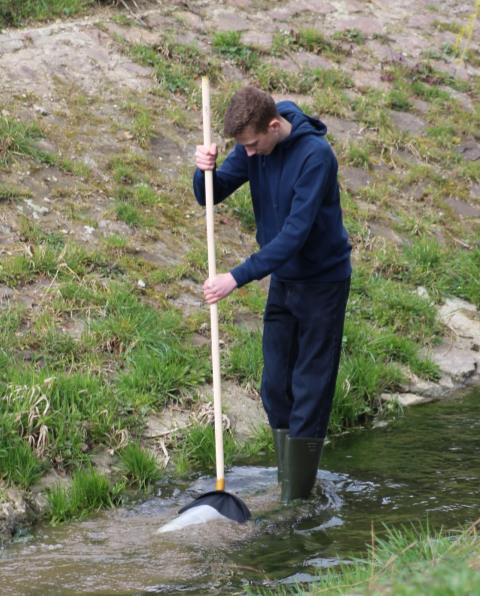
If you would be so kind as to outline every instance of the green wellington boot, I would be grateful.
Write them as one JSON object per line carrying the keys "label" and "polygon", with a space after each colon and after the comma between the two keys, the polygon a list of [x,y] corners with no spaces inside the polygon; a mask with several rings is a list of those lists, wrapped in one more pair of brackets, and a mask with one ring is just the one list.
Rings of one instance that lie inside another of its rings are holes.
{"label": "green wellington boot", "polygon": [[281,483],[283,478],[284,466],[284,461],[285,445],[286,439],[288,435],[288,429],[276,429],[272,428],[274,443],[275,450],[277,461],[277,470],[278,482]]}
{"label": "green wellington boot", "polygon": [[285,443],[284,464],[281,495],[281,499],[283,503],[288,503],[293,500],[299,498],[304,499],[308,497],[315,483],[321,451],[323,444],[323,438],[292,438],[287,435]]}

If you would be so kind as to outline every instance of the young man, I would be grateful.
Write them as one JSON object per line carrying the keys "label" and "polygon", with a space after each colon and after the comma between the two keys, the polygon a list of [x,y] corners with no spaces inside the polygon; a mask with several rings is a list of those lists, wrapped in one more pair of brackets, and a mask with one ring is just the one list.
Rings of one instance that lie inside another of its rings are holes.
{"label": "young man", "polygon": [[235,137],[236,145],[221,166],[216,169],[217,147],[197,146],[193,185],[196,198],[201,205],[205,204],[203,170],[214,170],[214,203],[222,201],[248,180],[250,187],[260,249],[231,271],[206,280],[203,287],[206,301],[211,304],[223,299],[236,288],[272,274],[264,318],[263,346],[264,364],[261,388],[261,397],[274,435],[278,465],[278,476],[282,486],[282,501],[308,497],[315,482],[319,459],[328,424],[338,369],[344,320],[351,274],[350,256],[351,248],[342,221],[337,173],[337,160],[325,137],[326,128],[323,123],[306,115],[291,101],[283,101],[276,105],[270,95],[253,87],[245,87],[234,95],[227,109],[224,124],[225,137]]}

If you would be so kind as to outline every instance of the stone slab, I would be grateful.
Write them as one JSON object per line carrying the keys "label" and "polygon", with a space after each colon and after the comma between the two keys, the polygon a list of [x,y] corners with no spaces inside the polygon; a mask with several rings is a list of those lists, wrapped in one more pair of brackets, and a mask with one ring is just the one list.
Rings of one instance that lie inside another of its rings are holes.
{"label": "stone slab", "polygon": [[365,169],[352,166],[344,166],[341,171],[341,178],[344,182],[346,186],[349,190],[353,192],[357,192],[363,188],[371,183],[371,176],[369,172]]}
{"label": "stone slab", "polygon": [[444,304],[440,307],[438,314],[441,322],[454,332],[454,334],[469,341],[469,348],[473,345],[480,346],[480,314],[477,308],[473,305],[461,299],[456,298],[446,299]]}
{"label": "stone slab", "polygon": [[399,404],[404,407],[415,405],[425,404],[433,401],[433,398],[426,397],[420,396],[416,394],[410,393],[395,393],[389,394],[385,393],[381,395],[381,400],[388,402],[395,402]]}
{"label": "stone slab", "polygon": [[470,139],[459,146],[458,150],[465,160],[470,161],[476,161],[480,159],[480,145],[474,139]]}
{"label": "stone slab", "polygon": [[472,377],[476,376],[479,370],[480,358],[480,353],[476,353],[471,350],[459,348],[449,343],[444,342],[439,346],[433,349],[431,355],[432,360],[437,364],[443,373],[450,376],[454,382],[465,384],[471,381]]}
{"label": "stone slab", "polygon": [[461,217],[476,218],[480,217],[480,208],[470,204],[462,200],[450,197],[452,198],[447,198],[445,202],[450,206],[455,213]]}
{"label": "stone slab", "polygon": [[409,132],[416,135],[420,135],[425,129],[425,121],[419,117],[415,115],[408,112],[399,111],[393,110],[389,110],[389,115],[391,119],[398,128],[403,131]]}

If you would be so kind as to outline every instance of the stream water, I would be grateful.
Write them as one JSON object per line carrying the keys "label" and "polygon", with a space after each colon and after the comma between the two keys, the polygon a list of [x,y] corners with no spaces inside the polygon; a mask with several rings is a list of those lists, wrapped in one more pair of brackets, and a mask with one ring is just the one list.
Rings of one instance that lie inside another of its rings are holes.
{"label": "stream water", "polygon": [[394,526],[419,521],[433,527],[457,528],[480,517],[480,391],[476,390],[455,400],[411,408],[396,422],[375,430],[354,432],[334,439],[324,450],[315,499],[287,507],[280,505],[273,462],[234,468],[227,477],[227,490],[241,497],[253,512],[253,521],[243,525],[219,521],[197,526],[173,533],[157,535],[155,530],[175,516],[177,509],[198,494],[212,489],[212,478],[201,478],[189,487],[163,487],[161,495],[132,508],[108,512],[81,522],[55,527],[44,526],[0,552],[0,593],[4,596],[12,594],[134,594],[167,593],[217,594],[240,593],[248,586],[271,586],[298,581],[313,581],[324,569],[365,554],[373,527],[376,534],[383,532],[383,524]]}

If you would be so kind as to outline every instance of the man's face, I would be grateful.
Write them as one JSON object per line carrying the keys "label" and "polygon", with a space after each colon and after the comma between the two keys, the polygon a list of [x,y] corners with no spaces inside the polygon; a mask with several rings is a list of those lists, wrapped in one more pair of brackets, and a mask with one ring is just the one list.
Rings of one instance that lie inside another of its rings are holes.
{"label": "man's face", "polygon": [[249,126],[240,133],[236,138],[236,142],[244,146],[247,156],[260,155],[269,155],[275,147],[279,139],[278,134],[278,120],[272,120],[268,127],[266,132],[256,132],[253,127]]}

